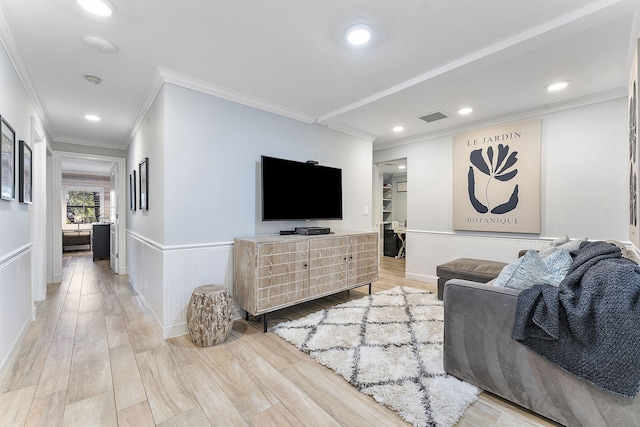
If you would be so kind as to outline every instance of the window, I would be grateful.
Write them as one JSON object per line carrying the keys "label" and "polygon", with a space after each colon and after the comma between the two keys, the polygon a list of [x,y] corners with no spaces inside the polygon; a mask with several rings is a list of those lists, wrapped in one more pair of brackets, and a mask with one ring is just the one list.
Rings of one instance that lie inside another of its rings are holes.
{"label": "window", "polygon": [[99,222],[101,217],[102,195],[103,190],[99,188],[87,188],[75,187],[73,188],[68,188],[65,193],[66,199],[66,224],[83,223],[90,223]]}

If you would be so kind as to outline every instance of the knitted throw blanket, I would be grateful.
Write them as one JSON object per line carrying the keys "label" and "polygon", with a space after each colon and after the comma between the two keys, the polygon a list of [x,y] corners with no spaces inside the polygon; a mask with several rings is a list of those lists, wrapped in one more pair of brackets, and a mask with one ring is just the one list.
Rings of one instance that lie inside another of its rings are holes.
{"label": "knitted throw blanket", "polygon": [[640,386],[640,265],[621,257],[620,248],[604,242],[584,242],[576,252],[573,263],[567,275],[558,288],[547,285],[536,285],[519,293],[512,338],[527,346],[560,367],[604,390],[628,397],[636,397]]}

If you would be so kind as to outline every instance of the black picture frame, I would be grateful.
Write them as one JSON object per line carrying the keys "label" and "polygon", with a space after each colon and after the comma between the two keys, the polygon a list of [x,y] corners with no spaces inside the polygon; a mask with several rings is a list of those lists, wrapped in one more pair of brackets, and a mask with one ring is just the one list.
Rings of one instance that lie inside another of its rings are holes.
{"label": "black picture frame", "polygon": [[149,176],[148,165],[148,159],[146,156],[139,164],[139,206],[140,210],[149,210],[148,199],[149,182],[148,180]]}
{"label": "black picture frame", "polygon": [[137,198],[136,189],[137,185],[136,180],[136,172],[137,171],[133,170],[129,177],[129,186],[130,210],[132,211],[136,211],[137,203]]}
{"label": "black picture frame", "polygon": [[15,131],[9,124],[4,117],[0,116],[0,136],[1,140],[0,145],[0,199],[7,200],[15,200],[16,185],[15,178],[15,156],[16,146]]}
{"label": "black picture frame", "polygon": [[23,140],[19,140],[19,147],[19,202],[27,204],[32,204],[33,186],[33,170],[32,149]]}

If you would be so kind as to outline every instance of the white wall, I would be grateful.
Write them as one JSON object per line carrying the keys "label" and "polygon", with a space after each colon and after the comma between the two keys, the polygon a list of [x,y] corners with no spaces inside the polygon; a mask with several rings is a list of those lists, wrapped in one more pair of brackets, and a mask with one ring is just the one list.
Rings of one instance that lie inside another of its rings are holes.
{"label": "white wall", "polygon": [[[321,126],[304,123],[170,84],[164,84],[129,149],[128,164],[130,170],[143,157],[149,157],[150,185],[150,211],[129,213],[128,218],[129,273],[131,282],[140,290],[146,305],[153,311],[166,337],[186,332],[186,308],[193,288],[210,282],[233,287],[233,238],[238,237],[273,233],[306,223],[282,222],[261,222],[259,208],[259,164],[261,154],[301,161],[312,159],[324,165],[341,168],[343,173],[343,220],[312,223],[326,225],[335,230],[370,230],[372,226],[372,143]],[[364,216],[365,206],[370,213]]]}
{"label": "white wall", "polygon": [[509,262],[515,260],[519,249],[540,247],[547,239],[567,234],[572,238],[609,239],[628,241],[628,170],[627,115],[625,98],[542,115],[541,174],[541,201],[542,227],[540,235],[518,235],[494,233],[455,232],[452,228],[452,135],[374,152],[374,161],[379,162],[407,156],[409,190],[408,194],[407,277],[428,281],[434,280],[437,265],[458,257],[493,259]]}
{"label": "white wall", "polygon": [[30,141],[30,124],[31,116],[37,117],[36,112],[11,62],[4,49],[0,47],[0,109],[0,113],[8,122],[16,133],[15,173],[16,181],[16,201],[0,200],[0,369],[3,368],[12,351],[16,347],[31,321],[34,310],[32,290],[31,265],[32,239],[31,234],[31,205],[18,203],[17,169],[18,165],[18,140]]}
{"label": "white wall", "polygon": [[[137,208],[135,212],[127,211],[127,225],[128,231],[136,233],[158,244],[164,243],[165,203],[165,198],[171,200],[174,195],[170,193],[165,194],[165,173],[164,169],[165,157],[165,101],[164,88],[162,88],[137,131],[127,153],[127,170],[120,175],[128,183],[129,174],[135,170],[137,179]],[[149,186],[149,211],[143,211],[139,210],[139,164],[145,157],[148,158]]]}
{"label": "white wall", "polygon": [[[165,244],[170,245],[209,242],[232,241],[234,237],[277,232],[290,224],[279,222],[261,223],[259,212],[259,189],[256,178],[261,154],[301,161],[312,159],[324,165],[343,168],[343,198],[344,220],[329,224],[333,229],[368,230],[371,226],[371,216],[363,216],[363,207],[371,204],[371,187],[370,176],[372,156],[370,143],[317,125],[311,125],[201,93],[171,85],[165,85],[166,100],[165,183]],[[284,192],[288,183],[282,182]]]}

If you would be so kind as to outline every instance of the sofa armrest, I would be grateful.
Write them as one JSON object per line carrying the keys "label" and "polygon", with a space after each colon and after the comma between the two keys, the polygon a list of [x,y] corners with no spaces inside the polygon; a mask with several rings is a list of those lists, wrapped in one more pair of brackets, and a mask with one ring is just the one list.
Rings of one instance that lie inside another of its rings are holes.
{"label": "sofa armrest", "polygon": [[[472,382],[490,391],[486,386],[487,381],[492,382],[492,373],[484,371],[479,372],[471,365],[481,362],[486,366],[500,366],[500,361],[494,359],[501,356],[506,348],[511,350],[514,344],[525,348],[511,339],[511,334],[519,290],[457,279],[447,281],[444,292],[444,366],[446,371],[455,376],[468,380],[470,375],[479,376],[478,381]],[[493,348],[491,352],[487,352],[489,343]]]}

